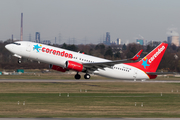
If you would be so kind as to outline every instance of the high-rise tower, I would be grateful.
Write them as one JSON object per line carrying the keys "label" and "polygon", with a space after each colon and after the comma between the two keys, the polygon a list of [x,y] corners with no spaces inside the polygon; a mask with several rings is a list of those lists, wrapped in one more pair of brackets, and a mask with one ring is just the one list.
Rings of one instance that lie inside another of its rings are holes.
{"label": "high-rise tower", "polygon": [[36,42],[39,43],[40,43],[40,32],[36,32],[35,37]]}
{"label": "high-rise tower", "polygon": [[110,39],[110,32],[106,32],[106,38],[104,42],[105,45],[110,45],[111,44]]}
{"label": "high-rise tower", "polygon": [[110,32],[106,32],[106,41],[107,45],[110,45]]}

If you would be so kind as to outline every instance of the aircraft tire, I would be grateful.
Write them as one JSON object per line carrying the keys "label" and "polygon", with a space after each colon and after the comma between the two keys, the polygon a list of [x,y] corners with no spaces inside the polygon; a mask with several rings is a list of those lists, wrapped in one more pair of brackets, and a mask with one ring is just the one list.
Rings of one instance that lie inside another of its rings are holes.
{"label": "aircraft tire", "polygon": [[84,77],[86,79],[90,79],[91,76],[89,74],[85,74]]}
{"label": "aircraft tire", "polygon": [[18,63],[21,64],[21,60],[18,60]]}
{"label": "aircraft tire", "polygon": [[81,78],[81,75],[77,74],[75,75],[75,79],[77,79],[77,80]]}

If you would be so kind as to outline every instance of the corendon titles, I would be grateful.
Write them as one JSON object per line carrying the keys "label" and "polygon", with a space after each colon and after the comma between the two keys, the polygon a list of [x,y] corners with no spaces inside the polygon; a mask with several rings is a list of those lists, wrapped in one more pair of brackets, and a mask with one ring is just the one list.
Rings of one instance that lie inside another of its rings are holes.
{"label": "corendon titles", "polygon": [[73,55],[68,53],[64,53],[66,52],[64,51],[61,52],[56,50],[43,47],[42,50],[42,52],[44,52],[55,55],[63,57],[71,58],[72,60]]}
{"label": "corendon titles", "polygon": [[159,56],[160,53],[161,55],[161,53],[165,48],[163,45],[162,47],[157,49],[159,50],[149,59],[149,63],[153,62],[155,58]]}

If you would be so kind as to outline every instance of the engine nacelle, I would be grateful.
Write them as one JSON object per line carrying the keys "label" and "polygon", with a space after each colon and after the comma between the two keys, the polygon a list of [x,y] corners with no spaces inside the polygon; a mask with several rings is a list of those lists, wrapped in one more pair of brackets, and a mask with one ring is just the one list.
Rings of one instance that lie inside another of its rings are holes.
{"label": "engine nacelle", "polygon": [[62,72],[66,72],[67,69],[65,68],[63,68],[59,66],[50,64],[49,66],[50,68],[51,69]]}
{"label": "engine nacelle", "polygon": [[81,72],[83,69],[83,65],[79,63],[72,61],[66,61],[66,69],[75,70],[73,71]]}

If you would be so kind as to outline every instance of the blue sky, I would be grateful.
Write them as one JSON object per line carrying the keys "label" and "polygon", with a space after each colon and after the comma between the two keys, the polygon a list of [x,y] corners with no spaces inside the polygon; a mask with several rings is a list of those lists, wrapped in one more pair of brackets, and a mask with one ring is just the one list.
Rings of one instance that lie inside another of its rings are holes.
{"label": "blue sky", "polygon": [[20,20],[21,12],[23,12],[24,17],[24,21],[23,40],[29,40],[29,34],[31,34],[31,39],[34,40],[35,38],[35,32],[40,32],[42,40],[52,40],[53,43],[56,36],[58,43],[59,41],[59,33],[61,37],[60,43],[69,43],[69,38],[71,43],[74,37],[76,44],[85,43],[92,43],[96,44],[103,40],[105,36],[106,32],[110,32],[111,37],[111,41],[116,41],[117,38],[121,38],[124,43],[129,42],[135,42],[135,39],[141,36],[147,41],[154,40],[163,41],[167,39],[167,33],[170,28],[177,31],[180,27],[180,18],[179,14],[180,8],[180,0],[0,0],[0,40],[6,40],[10,38],[13,33],[15,39],[20,39]]}

